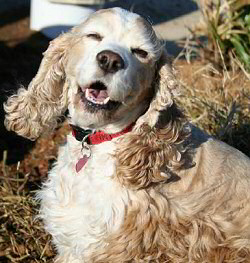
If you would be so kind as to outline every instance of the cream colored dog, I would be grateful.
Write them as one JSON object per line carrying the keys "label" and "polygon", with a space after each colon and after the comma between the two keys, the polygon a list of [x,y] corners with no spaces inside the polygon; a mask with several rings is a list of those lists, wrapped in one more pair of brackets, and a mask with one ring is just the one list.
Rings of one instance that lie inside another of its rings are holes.
{"label": "cream colored dog", "polygon": [[84,262],[118,263],[123,262],[152,262],[195,263],[250,262],[250,161],[245,155],[233,148],[206,135],[186,122],[184,116],[175,104],[174,98],[179,88],[172,66],[163,48],[163,44],[156,36],[150,24],[138,15],[118,8],[99,11],[90,16],[84,23],[54,40],[45,53],[39,71],[27,89],[21,88],[16,95],[10,97],[5,106],[7,128],[31,139],[35,139],[41,135],[54,129],[59,116],[69,109],[69,120],[73,128],[73,134],[68,135],[66,144],[60,148],[57,163],[49,173],[48,179],[39,194],[41,201],[41,213],[46,229],[53,237],[53,241],[58,251],[57,262],[69,263]]}

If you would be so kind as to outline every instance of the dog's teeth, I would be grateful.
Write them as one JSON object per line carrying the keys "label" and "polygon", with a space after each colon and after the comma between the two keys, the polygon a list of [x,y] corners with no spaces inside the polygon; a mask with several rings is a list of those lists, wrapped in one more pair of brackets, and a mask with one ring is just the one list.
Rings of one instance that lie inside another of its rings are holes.
{"label": "dog's teeth", "polygon": [[91,97],[90,94],[89,90],[87,88],[85,92],[85,97],[87,100],[93,102],[91,103],[96,103],[96,100],[95,102],[94,98]]}
{"label": "dog's teeth", "polygon": [[96,100],[90,97],[86,98],[93,103],[97,104],[95,103],[97,103]]}
{"label": "dog's teeth", "polygon": [[103,102],[103,104],[107,104],[109,102],[110,98],[111,97],[107,97]]}
{"label": "dog's teeth", "polygon": [[89,98],[89,91],[90,90],[86,89],[85,94],[85,98]]}
{"label": "dog's teeth", "polygon": [[95,104],[102,105],[104,105],[108,103],[110,99],[108,96],[104,101],[102,101],[94,100],[96,99],[92,97],[89,90],[87,88],[85,91],[85,98],[89,101]]}

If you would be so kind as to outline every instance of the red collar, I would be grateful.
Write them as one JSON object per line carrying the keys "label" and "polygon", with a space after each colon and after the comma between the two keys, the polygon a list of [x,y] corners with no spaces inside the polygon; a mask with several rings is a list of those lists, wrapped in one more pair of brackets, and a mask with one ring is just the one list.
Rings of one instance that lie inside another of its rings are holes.
{"label": "red collar", "polygon": [[72,134],[76,139],[77,140],[82,142],[83,140],[89,144],[92,145],[99,144],[106,141],[110,141],[114,138],[116,138],[131,131],[134,125],[134,122],[127,127],[121,131],[117,133],[109,134],[102,131],[100,131],[92,133],[92,130],[85,130],[77,126],[71,125],[72,129]]}

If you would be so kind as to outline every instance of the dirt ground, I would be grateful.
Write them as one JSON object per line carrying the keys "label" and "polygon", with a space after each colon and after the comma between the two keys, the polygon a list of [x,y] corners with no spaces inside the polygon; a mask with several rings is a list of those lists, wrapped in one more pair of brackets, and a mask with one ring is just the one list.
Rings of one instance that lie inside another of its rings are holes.
{"label": "dirt ground", "polygon": [[[46,179],[48,170],[56,158],[57,149],[59,144],[65,141],[65,134],[70,131],[67,123],[61,123],[56,131],[47,138],[42,138],[35,142],[31,142],[5,130],[3,122],[4,118],[3,103],[9,95],[14,93],[20,85],[27,86],[37,71],[42,57],[42,52],[46,50],[49,40],[42,35],[29,30],[29,8],[25,7],[21,9],[14,10],[1,16],[0,25],[0,162],[0,262],[4,263],[17,262],[25,263],[34,262],[52,262],[54,252],[50,242],[50,236],[44,232],[41,222],[34,219],[38,209],[38,203],[33,199],[35,191],[41,186],[41,182]],[[180,82],[183,86],[183,95],[177,100],[185,110],[189,120],[219,138],[236,147],[250,157],[250,83],[243,73],[238,71],[226,73],[206,62],[199,59],[190,63],[185,60],[178,60],[175,65],[179,71]]]}

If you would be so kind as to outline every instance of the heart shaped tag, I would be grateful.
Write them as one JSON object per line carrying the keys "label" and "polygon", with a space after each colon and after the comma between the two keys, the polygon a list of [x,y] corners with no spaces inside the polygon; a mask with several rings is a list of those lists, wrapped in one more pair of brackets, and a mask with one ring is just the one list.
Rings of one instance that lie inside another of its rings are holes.
{"label": "heart shaped tag", "polygon": [[79,159],[79,160],[76,164],[76,171],[77,173],[84,167],[87,162],[89,158],[87,155],[83,155],[83,157]]}

